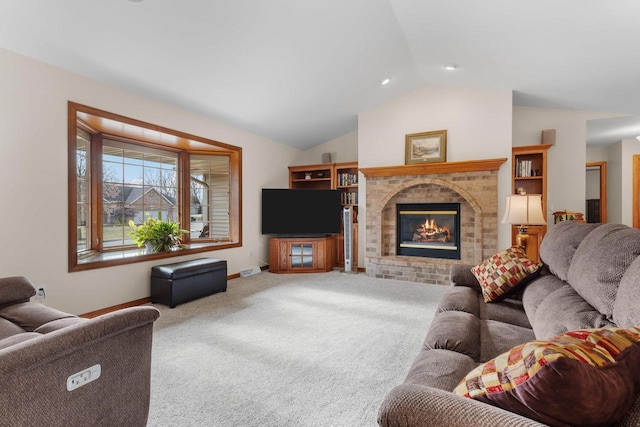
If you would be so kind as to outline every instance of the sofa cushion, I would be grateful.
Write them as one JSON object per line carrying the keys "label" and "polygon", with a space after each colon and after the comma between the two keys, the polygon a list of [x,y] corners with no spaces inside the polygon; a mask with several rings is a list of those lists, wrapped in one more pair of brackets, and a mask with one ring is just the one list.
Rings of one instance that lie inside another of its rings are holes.
{"label": "sofa cushion", "polygon": [[575,252],[582,241],[589,233],[602,224],[588,224],[571,221],[562,221],[549,227],[540,246],[540,258],[549,268],[551,272],[563,281],[567,281],[568,272]]}
{"label": "sofa cushion", "polygon": [[518,326],[525,328],[531,329],[531,325],[527,316],[523,309],[522,301],[510,298],[506,298],[499,303],[501,304],[486,304],[478,298],[480,313],[480,320],[491,320]]}
{"label": "sofa cushion", "polygon": [[636,400],[640,385],[640,329],[603,328],[591,330],[580,330],[557,336],[547,341],[533,341],[519,345],[471,371],[454,390],[455,394],[476,399],[511,411],[553,426],[566,425],[609,425],[623,417],[631,408]]}
{"label": "sofa cushion", "polygon": [[568,281],[575,290],[591,305],[610,319],[612,319],[613,307],[619,283],[627,269],[640,253],[640,229],[636,229],[620,224],[603,224],[587,235],[577,249],[568,272]]}
{"label": "sofa cushion", "polygon": [[514,346],[535,339],[534,333],[532,329],[501,322],[489,320],[480,320],[480,357],[476,360],[481,363],[487,361],[508,350]]}
{"label": "sofa cushion", "polygon": [[74,317],[69,317],[58,319],[53,320],[49,322],[43,324],[35,329],[34,332],[41,334],[45,334],[74,325],[78,323],[84,322],[89,320],[89,319],[73,316]]}
{"label": "sofa cushion", "polygon": [[34,302],[25,302],[11,305],[0,309],[0,317],[14,323],[26,331],[30,332],[34,331],[43,324],[56,320],[66,318],[72,318],[76,316],[48,307],[40,303]]}
{"label": "sofa cushion", "polygon": [[0,317],[0,340],[14,335],[21,334],[25,332],[25,330],[14,323],[8,320],[4,319]]}
{"label": "sofa cushion", "polygon": [[588,329],[599,328],[607,326],[615,326],[601,313],[590,305],[570,286],[565,286],[552,292],[542,301],[537,310],[533,319],[532,324],[536,339],[547,339],[566,332],[579,329]]}
{"label": "sofa cushion", "polygon": [[36,289],[27,278],[19,276],[14,277],[8,277],[0,278],[0,305],[16,302],[22,302],[27,301],[36,294]]}
{"label": "sofa cushion", "polygon": [[518,246],[513,246],[497,253],[471,269],[472,272],[480,284],[485,302],[490,302],[499,301],[505,298],[508,294],[524,284],[538,273],[542,265],[527,258],[524,249]]}
{"label": "sofa cushion", "polygon": [[618,289],[613,308],[613,319],[618,326],[626,328],[633,327],[640,327],[640,256],[631,264],[623,276],[619,284]]}
{"label": "sofa cushion", "polygon": [[481,320],[494,320],[528,328],[532,328],[526,314],[523,309],[522,301],[510,298],[506,298],[498,304],[486,304],[483,299],[481,291],[463,286],[454,286],[449,289],[442,298],[437,309],[437,313],[449,311],[459,311],[469,313]]}
{"label": "sofa cushion", "polygon": [[535,318],[535,314],[540,304],[553,292],[563,287],[568,287],[568,284],[549,272],[548,268],[544,267],[541,272],[540,275],[533,280],[523,289],[522,296],[523,307],[531,323]]}

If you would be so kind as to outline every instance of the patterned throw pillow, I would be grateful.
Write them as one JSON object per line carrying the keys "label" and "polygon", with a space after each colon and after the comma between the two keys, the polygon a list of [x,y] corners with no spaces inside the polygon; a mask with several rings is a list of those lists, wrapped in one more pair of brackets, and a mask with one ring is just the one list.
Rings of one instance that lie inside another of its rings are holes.
{"label": "patterned throw pillow", "polygon": [[545,341],[533,341],[519,345],[472,370],[455,389],[453,393],[491,404],[552,426],[579,425],[608,425],[619,420],[631,409],[640,391],[640,328],[623,329],[612,327],[569,332]]}
{"label": "patterned throw pillow", "polygon": [[513,246],[497,253],[471,269],[481,286],[484,299],[485,302],[493,302],[502,300],[519,286],[523,285],[533,278],[540,271],[542,264],[533,261],[527,258],[523,248],[518,246]]}

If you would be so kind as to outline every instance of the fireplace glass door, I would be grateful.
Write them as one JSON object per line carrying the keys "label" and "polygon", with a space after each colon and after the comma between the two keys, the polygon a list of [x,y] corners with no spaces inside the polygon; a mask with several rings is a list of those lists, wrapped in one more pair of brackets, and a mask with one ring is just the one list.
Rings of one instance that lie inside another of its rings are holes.
{"label": "fireplace glass door", "polygon": [[397,204],[397,239],[397,255],[452,259],[460,259],[460,203],[420,203],[418,204]]}

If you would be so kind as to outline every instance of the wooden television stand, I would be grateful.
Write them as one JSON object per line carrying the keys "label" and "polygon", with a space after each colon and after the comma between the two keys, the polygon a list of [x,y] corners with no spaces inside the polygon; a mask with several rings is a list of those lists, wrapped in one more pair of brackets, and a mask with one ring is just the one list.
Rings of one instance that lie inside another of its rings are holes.
{"label": "wooden television stand", "polygon": [[273,273],[306,273],[327,272],[332,270],[335,263],[335,235],[320,237],[274,237],[269,239],[269,271]]}

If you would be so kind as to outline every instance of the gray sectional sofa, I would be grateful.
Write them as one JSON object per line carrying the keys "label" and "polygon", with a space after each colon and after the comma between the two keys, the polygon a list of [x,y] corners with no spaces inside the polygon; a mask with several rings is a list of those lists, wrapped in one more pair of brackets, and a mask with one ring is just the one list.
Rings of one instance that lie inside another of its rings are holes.
{"label": "gray sectional sofa", "polygon": [[[139,307],[123,309],[91,319],[85,319],[50,308],[38,302],[31,302],[30,298],[36,294],[34,286],[24,277],[0,278],[0,399],[2,411],[1,426],[146,426],[149,407],[152,328],[160,313],[154,307]],[[86,381],[81,387],[76,385]]]}
{"label": "gray sectional sofa", "polygon": [[[544,424],[488,404],[456,395],[451,392],[472,369],[519,344],[534,340],[545,340],[568,331],[613,326],[628,328],[640,325],[640,230],[617,224],[585,224],[567,221],[550,226],[541,246],[540,255],[544,264],[541,273],[521,289],[500,302],[485,303],[478,282],[470,270],[472,265],[460,264],[453,266],[451,274],[452,286],[440,303],[423,345],[404,382],[390,391],[380,408],[378,422],[382,427],[435,426],[471,426],[475,427],[516,426],[540,426]],[[640,399],[637,399],[630,411],[616,426],[640,426]]]}

